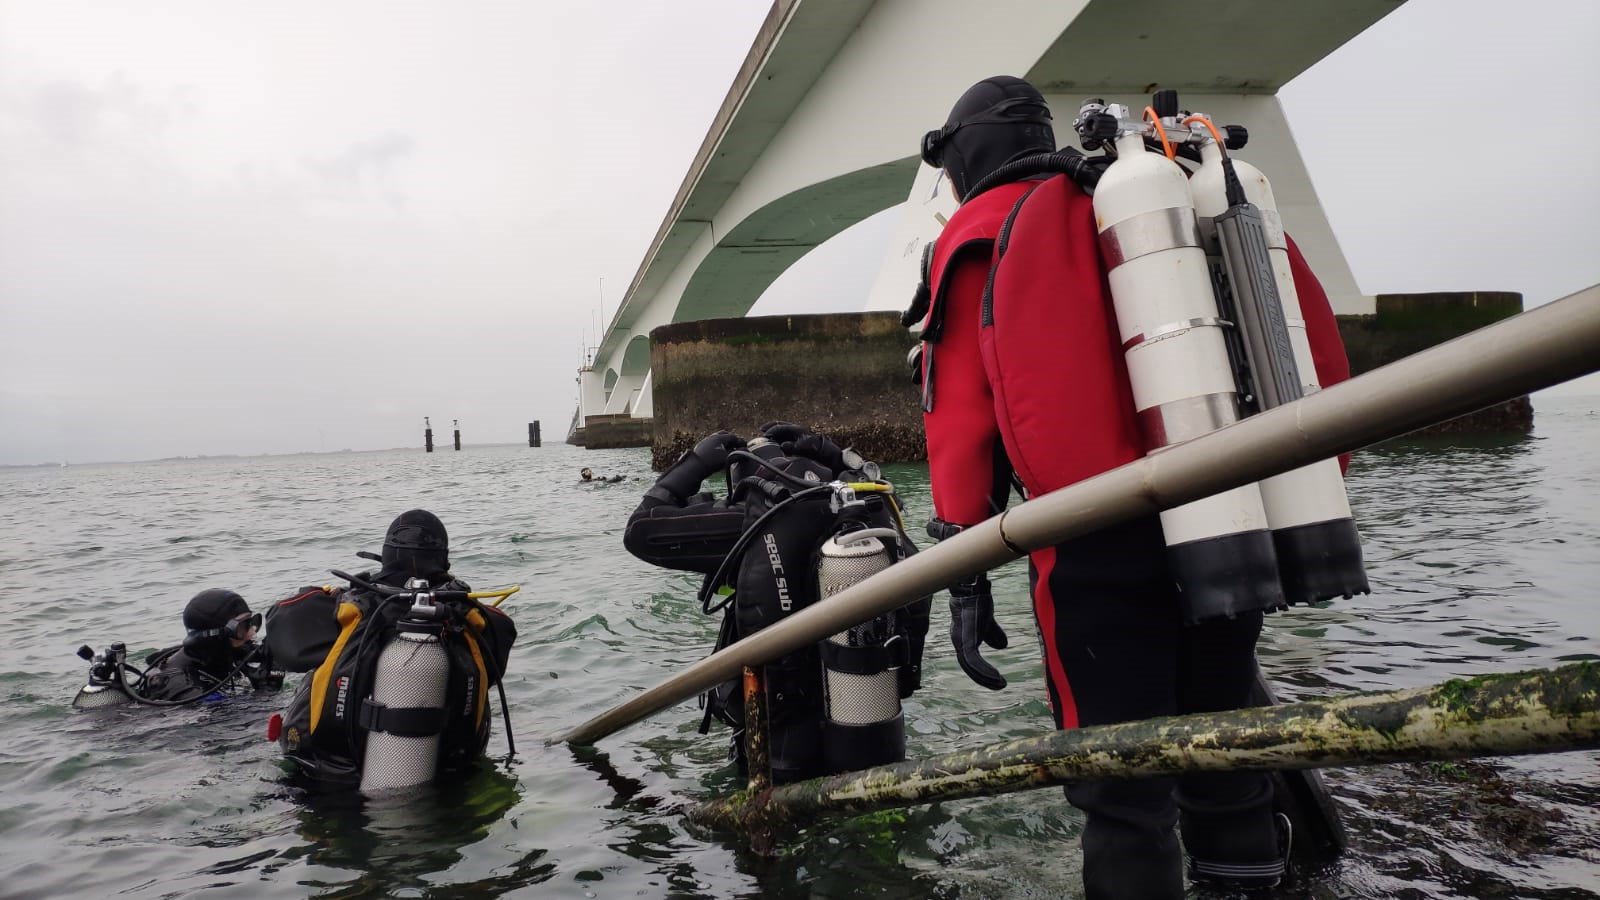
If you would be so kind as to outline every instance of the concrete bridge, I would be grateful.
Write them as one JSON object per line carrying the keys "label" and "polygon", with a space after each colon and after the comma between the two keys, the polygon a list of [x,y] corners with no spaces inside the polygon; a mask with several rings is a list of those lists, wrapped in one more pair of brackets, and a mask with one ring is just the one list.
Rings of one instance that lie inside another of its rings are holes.
{"label": "concrete bridge", "polygon": [[589,366],[579,371],[581,422],[595,416],[649,418],[653,413],[648,332],[665,323],[744,315],[773,281],[805,253],[862,219],[909,199],[867,307],[900,308],[912,295],[921,243],[934,235],[954,203],[933,191],[939,176],[917,158],[920,135],[942,123],[952,102],[972,83],[994,74],[1021,74],[1041,89],[1052,107],[1058,144],[1076,144],[1069,124],[1085,96],[1144,106],[1153,89],[1176,88],[1184,107],[1249,127],[1250,145],[1237,155],[1258,165],[1272,177],[1283,220],[1322,279],[1338,314],[1370,313],[1373,298],[1361,296],[1316,195],[1275,93],[1279,88],[1400,5],[1404,0],[1345,0],[1339,3],[1287,3],[1277,0],[1187,3],[1170,0],[993,0],[980,6],[961,0],[776,0]]}

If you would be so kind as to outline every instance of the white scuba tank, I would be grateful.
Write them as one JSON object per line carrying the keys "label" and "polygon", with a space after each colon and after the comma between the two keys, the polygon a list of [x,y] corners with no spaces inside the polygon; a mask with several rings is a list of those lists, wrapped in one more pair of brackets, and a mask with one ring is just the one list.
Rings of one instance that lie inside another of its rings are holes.
{"label": "white scuba tank", "polygon": [[[1330,458],[1259,482],[1263,504],[1273,536],[1287,603],[1311,602],[1368,591],[1360,546],[1337,459]],[[1258,210],[1272,274],[1271,280],[1259,280],[1263,304],[1274,304],[1282,314],[1253,315],[1243,308],[1235,311],[1257,385],[1257,404],[1263,409],[1289,402],[1320,389],[1307,331],[1292,274],[1286,238],[1270,182],[1256,167],[1235,157],[1230,160],[1246,201]],[[1213,138],[1200,143],[1202,164],[1189,181],[1203,241],[1213,258],[1223,254],[1217,219],[1229,213],[1222,148]],[[1251,293],[1232,288],[1235,303],[1250,304]],[[1276,378],[1268,362],[1256,356],[1276,355],[1280,363]],[[1285,340],[1292,356],[1283,352]]]}
{"label": "white scuba tank", "polygon": [[[1116,139],[1117,159],[1104,171],[1094,192],[1093,207],[1139,422],[1148,453],[1208,433],[1239,419],[1235,382],[1197,228],[1186,172],[1163,155],[1146,151],[1141,132],[1126,126]],[[1160,516],[1173,572],[1183,591],[1187,621],[1284,606],[1267,519],[1258,486],[1250,484],[1163,512]],[[1124,122],[1125,109],[1113,106],[1107,110]]]}
{"label": "white scuba tank", "polygon": [[[413,711],[438,710],[437,718],[442,727],[449,673],[448,653],[433,630],[407,630],[403,621],[400,629],[381,652],[376,664],[370,705],[379,709]],[[395,734],[376,727],[368,731],[360,787],[363,792],[381,791],[424,784],[432,780],[437,770],[441,736],[438,727],[430,734]]]}
{"label": "white scuba tank", "polygon": [[[905,759],[904,721],[900,701],[895,650],[905,650],[895,636],[892,614],[885,614],[828,637],[820,647],[823,672],[823,754],[827,772],[851,771]],[[900,536],[893,528],[870,528],[834,535],[821,544],[818,568],[819,600],[824,600],[888,567],[896,560],[891,549]]]}

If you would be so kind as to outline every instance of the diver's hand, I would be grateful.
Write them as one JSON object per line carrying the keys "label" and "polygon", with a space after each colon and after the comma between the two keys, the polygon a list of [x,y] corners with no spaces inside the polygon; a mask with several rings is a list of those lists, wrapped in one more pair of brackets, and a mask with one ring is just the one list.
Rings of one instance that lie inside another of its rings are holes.
{"label": "diver's hand", "polygon": [[691,452],[704,469],[705,473],[702,478],[721,470],[727,465],[728,458],[731,453],[747,446],[745,440],[725,430],[712,433],[700,441]]}
{"label": "diver's hand", "polygon": [[704,479],[725,467],[731,453],[746,446],[744,439],[726,431],[718,431],[701,440],[696,446],[686,453],[657,480],[654,490],[662,489],[673,498],[680,499],[686,498],[696,493]]}
{"label": "diver's hand", "polygon": [[771,422],[762,426],[760,430],[761,435],[774,443],[781,444],[792,442],[812,433],[810,429],[798,424],[787,422]]}
{"label": "diver's hand", "polygon": [[264,645],[258,645],[253,642],[241,648],[251,654],[242,671],[255,690],[280,690],[287,674],[283,669],[275,667],[270,650]]}
{"label": "diver's hand", "polygon": [[785,442],[782,447],[789,456],[799,456],[814,460],[824,465],[836,475],[847,468],[842,450],[830,439],[822,435],[811,433],[803,436],[791,442]]}
{"label": "diver's hand", "polygon": [[982,658],[979,649],[981,643],[996,649],[1005,649],[1010,641],[994,618],[993,601],[988,581],[985,575],[980,574],[958,582],[950,588],[951,638],[960,668],[976,683],[991,690],[1000,690],[1006,686],[1007,680],[988,662]]}

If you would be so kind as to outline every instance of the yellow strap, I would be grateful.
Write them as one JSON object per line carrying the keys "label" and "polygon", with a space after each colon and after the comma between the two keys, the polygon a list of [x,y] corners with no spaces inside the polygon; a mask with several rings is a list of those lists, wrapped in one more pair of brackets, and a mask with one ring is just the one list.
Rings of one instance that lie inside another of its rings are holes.
{"label": "yellow strap", "polygon": [[[475,706],[476,714],[474,720],[474,729],[481,726],[486,709],[488,681],[486,667],[478,642],[473,635],[468,635],[466,642],[476,665],[479,675],[477,696]],[[482,615],[476,610],[470,610],[467,615],[467,623],[480,635],[486,628],[487,624]]]}
{"label": "yellow strap", "polygon": [[362,619],[361,610],[353,603],[341,602],[336,611],[336,618],[341,626],[341,632],[324,661],[313,674],[309,728],[310,732],[314,732],[319,722],[328,686],[338,661],[356,626]]}

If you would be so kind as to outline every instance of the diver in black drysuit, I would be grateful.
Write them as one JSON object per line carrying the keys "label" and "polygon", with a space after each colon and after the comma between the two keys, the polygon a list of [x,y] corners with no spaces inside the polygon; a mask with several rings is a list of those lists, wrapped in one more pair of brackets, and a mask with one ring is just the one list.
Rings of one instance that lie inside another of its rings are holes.
{"label": "diver in black drysuit", "polygon": [[[835,510],[818,498],[802,503],[798,497],[808,483],[819,487],[837,480],[863,480],[853,472],[864,463],[826,438],[790,422],[764,425],[761,436],[748,444],[734,434],[721,430],[703,439],[660,476],[628,520],[623,545],[638,558],[663,567],[702,573],[708,577],[701,593],[704,605],[724,583],[736,588],[718,639],[718,650],[817,600],[816,548],[839,524]],[[782,783],[904,758],[903,729],[896,757],[893,731],[833,738],[822,722],[821,674],[823,661],[815,647],[801,649],[763,666],[768,698],[768,747],[773,780]],[[890,614],[894,635],[904,639],[903,654],[895,660],[897,687],[902,700],[919,687],[922,652],[931,598],[923,597]],[[743,710],[736,681],[729,681],[708,692],[703,734],[713,716],[733,728],[733,756],[742,763]],[[880,523],[899,521],[888,500],[869,495],[863,508]],[[732,487],[726,499],[699,490],[704,480],[726,470]],[[747,531],[774,541],[765,549],[740,544]],[[773,595],[775,569],[785,574],[787,595]],[[902,531],[898,552],[905,556],[916,551]],[[888,744],[876,741],[888,733]]]}
{"label": "diver in black drysuit", "polygon": [[182,645],[163,649],[148,658],[149,667],[139,689],[140,698],[166,703],[184,703],[215,695],[220,696],[247,683],[251,689],[279,689],[285,673],[273,670],[270,654],[253,640],[262,620],[238,593],[225,589],[207,589],[194,596],[186,606],[182,618],[188,633]]}
{"label": "diver in black drysuit", "polygon": [[[746,527],[746,506],[732,493],[721,499],[699,490],[704,480],[729,468],[730,453],[747,449],[776,469],[805,477],[808,471],[818,484],[836,477],[845,469],[843,453],[831,440],[792,423],[768,423],[753,447],[731,432],[719,431],[707,436],[669,468],[646,493],[627,522],[623,546],[636,557],[659,566],[714,575]],[[743,461],[729,476],[735,484],[744,476],[760,474],[756,464]]]}

